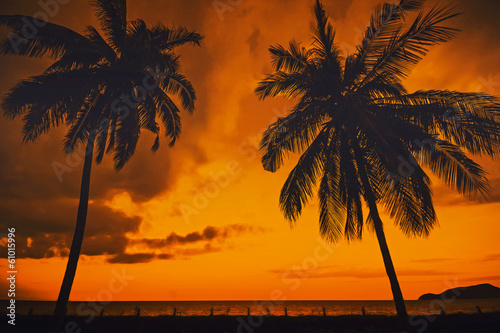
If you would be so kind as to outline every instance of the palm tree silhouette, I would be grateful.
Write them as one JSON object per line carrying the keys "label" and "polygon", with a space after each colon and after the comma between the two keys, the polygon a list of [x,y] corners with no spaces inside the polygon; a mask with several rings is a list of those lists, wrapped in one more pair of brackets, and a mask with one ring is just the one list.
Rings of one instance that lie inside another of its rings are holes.
{"label": "palm tree silhouette", "polygon": [[[293,227],[300,216],[303,207],[312,196],[318,181],[319,213],[319,227],[321,235],[331,242],[339,241],[343,235],[349,241],[361,238],[364,227],[375,230],[393,295],[398,316],[407,319],[405,304],[387,244],[378,207],[383,207],[406,236],[427,236],[437,223],[430,187],[431,182],[422,167],[427,167],[448,185],[470,199],[478,200],[487,195],[489,184],[481,167],[468,157],[465,152],[493,156],[500,151],[500,106],[494,97],[479,93],[464,93],[453,91],[419,91],[409,94],[403,85],[403,80],[427,53],[429,47],[451,40],[458,31],[441,24],[457,15],[453,7],[435,7],[427,13],[421,11],[425,0],[401,0],[399,4],[385,4],[376,8],[362,41],[354,53],[343,58],[335,42],[335,31],[331,25],[320,1],[316,0],[314,10],[316,19],[312,46],[308,50],[293,40],[287,49],[280,45],[270,47],[274,73],[259,83],[255,93],[261,98],[280,96],[294,100],[295,104],[289,115],[279,119],[265,131],[261,144],[263,167],[274,173],[282,164],[291,151],[302,155],[287,179],[280,193],[280,208]],[[412,24],[405,25],[404,21],[409,12],[419,12]],[[364,220],[363,203],[368,207],[368,217]]]}
{"label": "palm tree silhouette", "polygon": [[97,164],[101,162],[105,153],[113,154],[115,169],[120,170],[133,155],[142,129],[157,134],[152,151],[159,149],[160,122],[165,128],[165,133],[172,147],[181,133],[180,110],[170,97],[176,94],[183,108],[192,114],[196,97],[193,85],[179,72],[179,58],[174,52],[175,48],[185,44],[200,45],[202,36],[183,27],[169,28],[160,23],[149,28],[142,19],[127,21],[126,0],[115,1],[97,0],[93,2],[104,36],[93,26],[87,27],[83,35],[68,28],[48,22],[38,23],[41,28],[34,34],[23,36],[25,21],[34,22],[34,18],[19,15],[9,16],[0,16],[0,24],[11,29],[11,33],[0,48],[1,54],[14,54],[31,57],[50,56],[56,60],[43,74],[20,81],[5,97],[3,102],[4,114],[7,118],[23,117],[23,141],[34,142],[40,135],[61,124],[66,124],[68,128],[64,143],[65,151],[69,153],[86,144],[84,164],[76,226],[66,270],[55,309],[51,331],[57,331],[64,316],[75,274],[84,234],[88,204],[91,168],[95,147]]}

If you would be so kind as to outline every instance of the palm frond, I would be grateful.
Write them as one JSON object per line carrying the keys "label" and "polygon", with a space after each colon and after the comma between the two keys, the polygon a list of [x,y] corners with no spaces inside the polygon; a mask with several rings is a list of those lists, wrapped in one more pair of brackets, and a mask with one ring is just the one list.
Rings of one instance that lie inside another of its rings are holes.
{"label": "palm frond", "polygon": [[120,52],[123,49],[127,30],[127,7],[126,0],[115,0],[111,1],[105,0],[93,0],[92,3],[96,10],[97,17],[106,36],[109,40],[111,46]]}
{"label": "palm frond", "polygon": [[273,172],[277,171],[281,166],[285,157],[288,156],[288,152],[292,152],[301,153],[310,143],[315,138],[322,126],[327,116],[326,108],[320,106],[305,102],[305,103],[297,105],[288,116],[280,118],[265,131],[262,138],[260,148],[263,152],[262,163],[265,170]]}
{"label": "palm frond", "polygon": [[94,52],[83,53],[82,51],[78,53],[68,53],[63,56],[58,60],[48,67],[45,72],[48,73],[61,72],[65,72],[87,68],[93,67],[100,62],[103,57],[101,54]]}
{"label": "palm frond", "polygon": [[284,214],[285,218],[292,222],[292,223],[298,219],[302,211],[302,207],[306,204],[313,193],[314,186],[323,168],[324,160],[324,156],[323,152],[328,144],[328,135],[327,131],[322,131],[311,144],[301,157],[295,167],[290,173],[281,191],[280,198],[280,207]]}
{"label": "palm frond", "polygon": [[289,48],[288,50],[279,44],[275,46],[271,46],[269,49],[271,56],[273,67],[275,71],[294,72],[300,72],[304,70],[309,64],[311,52],[302,47],[296,42],[292,40],[289,44]]}
{"label": "palm frond", "polygon": [[95,143],[96,153],[95,160],[97,164],[101,163],[104,157],[107,145],[111,130],[111,113],[110,111],[109,118],[102,122],[97,130],[97,134],[95,136],[95,140],[94,145]]}
{"label": "palm frond", "polygon": [[85,36],[92,42],[107,61],[111,63],[115,62],[117,58],[117,55],[115,51],[106,41],[93,26],[87,25],[85,32]]}
{"label": "palm frond", "polygon": [[443,7],[435,7],[426,14],[420,13],[417,17],[412,25],[404,32],[396,31],[381,52],[375,56],[376,60],[373,61],[373,65],[369,67],[366,75],[359,86],[362,86],[381,73],[389,73],[397,77],[406,78],[409,74],[415,65],[419,63],[427,53],[430,47],[442,43],[447,42],[454,38],[459,29],[447,27],[440,24],[458,15],[454,7],[448,6]]}
{"label": "palm frond", "polygon": [[370,24],[367,28],[362,41],[360,45],[357,46],[357,51],[355,55],[357,61],[362,62],[368,57],[377,55],[387,44],[398,30],[405,19],[407,12],[411,12],[421,10],[426,0],[401,0],[399,4],[386,3],[377,6],[375,10],[372,14]]}
{"label": "palm frond", "polygon": [[275,97],[280,95],[286,98],[294,98],[305,94],[308,86],[308,76],[304,73],[286,73],[278,70],[277,72],[269,76],[265,79],[259,82],[254,92],[258,95],[260,100],[270,97]]}
{"label": "palm frond", "polygon": [[343,59],[339,48],[335,42],[336,33],[332,26],[328,21],[328,17],[320,1],[316,0],[314,8],[316,19],[315,26],[313,29],[313,42],[311,52],[315,57],[314,61],[317,67],[321,69],[321,72],[327,73],[328,81],[335,86],[339,86],[343,79],[342,59]]}
{"label": "palm frond", "polygon": [[345,204],[347,215],[344,230],[344,236],[348,242],[358,239],[361,239],[363,226],[363,215],[361,199],[364,187],[372,187],[372,184],[363,184],[360,179],[359,175],[362,171],[361,169],[366,167],[366,163],[359,165],[360,161],[356,160],[355,151],[355,144],[346,131],[342,131],[338,137],[339,145],[338,159],[340,160],[340,172],[343,189],[340,193],[342,200]]}
{"label": "palm frond", "polygon": [[432,192],[430,188],[430,180],[422,169],[417,164],[409,175],[401,178],[395,181],[385,183],[384,194],[381,200],[394,222],[406,236],[427,236],[434,227],[437,226],[437,217],[434,208],[432,198]]}
{"label": "palm frond", "polygon": [[160,91],[156,96],[158,108],[158,114],[166,130],[165,135],[171,139],[169,146],[172,147],[181,134],[182,124],[181,122],[180,111],[174,102],[173,102],[168,95]]}
{"label": "palm frond", "polygon": [[180,99],[182,107],[190,113],[192,113],[195,109],[196,93],[191,83],[184,75],[177,73],[169,73],[168,77],[161,83],[161,87],[167,91],[168,93],[178,95]]}
{"label": "palm frond", "polygon": [[431,149],[420,150],[418,156],[423,164],[428,167],[441,179],[450,187],[456,190],[470,200],[476,200],[485,199],[488,193],[491,189],[486,177],[486,173],[479,165],[469,158],[466,155],[459,147],[443,140],[437,140]]}
{"label": "palm frond", "polygon": [[85,87],[89,82],[88,76],[90,72],[86,70],[76,70],[65,73],[46,73],[21,81],[7,93],[2,104],[5,116],[10,119],[23,116],[24,129],[23,130],[25,142],[31,142],[36,140],[40,135],[65,122],[75,110],[75,104],[82,103],[86,96]]}
{"label": "palm frond", "polygon": [[128,162],[135,152],[136,147],[141,133],[140,121],[137,110],[131,110],[128,116],[123,118],[117,122],[113,152],[114,168],[118,170],[122,169],[124,165]]}
{"label": "palm frond", "polygon": [[154,43],[158,48],[158,49],[163,51],[167,50],[171,50],[179,46],[186,44],[190,44],[196,46],[201,46],[201,42],[204,37],[198,33],[194,30],[189,30],[184,27],[169,28],[161,24],[157,24],[151,28],[151,35]]}
{"label": "palm frond", "polygon": [[152,152],[156,152],[160,146],[160,127],[156,120],[158,107],[156,102],[152,93],[148,93],[144,99],[138,106],[138,113],[140,121],[139,127],[143,128],[156,135],[156,137],[151,149]]}
{"label": "palm frond", "polygon": [[493,157],[500,152],[500,105],[496,97],[480,93],[463,93],[452,91],[432,91],[419,91],[415,93],[396,97],[387,97],[373,100],[380,107],[403,121],[417,125],[427,132],[439,133],[443,138],[456,144],[474,154],[486,154]]}
{"label": "palm frond", "polygon": [[0,54],[8,54],[34,57],[38,58],[47,55],[54,58],[58,58],[69,53],[76,53],[85,50],[89,52],[93,50],[92,44],[87,38],[76,32],[68,28],[52,23],[43,21],[43,27],[36,27],[37,31],[26,35],[24,31],[27,23],[31,22],[40,21],[40,20],[32,17],[20,15],[0,15],[0,26],[7,26],[11,31],[7,39],[4,40],[0,46]]}
{"label": "palm frond", "polygon": [[350,195],[348,198],[346,210],[347,211],[344,231],[344,235],[347,241],[349,242],[354,240],[358,240],[362,238],[363,222],[363,213],[361,199],[360,194],[356,195]]}
{"label": "palm frond", "polygon": [[339,77],[340,75],[341,62],[340,51],[335,42],[335,31],[332,26],[328,21],[328,17],[320,0],[316,0],[314,7],[314,11],[316,19],[315,26],[313,30],[314,34],[313,39],[314,39],[312,51],[315,54],[320,58],[324,59],[330,66],[330,68],[339,71]]}
{"label": "palm frond", "polygon": [[103,118],[103,111],[107,109],[111,103],[111,102],[105,92],[105,87],[98,86],[96,87],[91,87],[86,94],[85,99],[81,105],[79,110],[76,116],[71,118],[69,121],[71,125],[65,137],[64,146],[66,152],[72,152],[75,148],[77,146],[85,143],[88,138],[87,133],[93,130],[99,130],[99,123]]}
{"label": "palm frond", "polygon": [[344,225],[346,217],[346,205],[340,197],[341,189],[340,161],[339,148],[339,141],[334,134],[326,151],[326,161],[318,191],[319,203],[319,227],[321,236],[330,242],[337,242],[342,238]]}

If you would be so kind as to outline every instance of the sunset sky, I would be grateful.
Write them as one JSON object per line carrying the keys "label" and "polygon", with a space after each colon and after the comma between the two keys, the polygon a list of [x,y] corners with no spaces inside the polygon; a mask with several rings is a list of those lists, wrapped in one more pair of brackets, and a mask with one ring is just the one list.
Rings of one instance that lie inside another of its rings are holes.
{"label": "sunset sky", "polygon": [[[155,137],[144,133],[134,157],[119,173],[115,172],[109,156],[92,170],[90,201],[84,244],[70,300],[95,299],[117,273],[130,276],[123,291],[113,294],[113,300],[246,300],[271,299],[277,291],[287,299],[334,300],[393,299],[380,252],[374,235],[367,232],[361,242],[330,245],[319,239],[317,204],[315,199],[308,205],[296,227],[291,229],[278,208],[279,192],[297,157],[292,157],[279,172],[273,174],[263,170],[258,149],[260,134],[276,117],[285,115],[292,104],[280,98],[258,101],[252,90],[271,70],[268,46],[294,39],[309,46],[313,0],[265,0],[217,1],[221,3],[240,3],[223,12],[217,11],[212,0],[128,0],[128,19],[142,18],[149,24],[183,25],[206,36],[201,47],[179,48],[183,70],[199,94],[194,115],[183,113],[183,133],[173,149],[164,143],[156,153],[149,152]],[[18,253],[18,299],[55,300],[63,277],[74,228],[83,163],[78,157],[67,158],[62,151],[65,128],[61,127],[43,136],[36,144],[21,144],[21,120],[9,121],[2,117],[0,123],[0,236],[5,236],[8,227],[15,227]],[[485,283],[500,286],[500,163],[476,156],[488,172],[492,190],[489,202],[477,203],[466,201],[434,178],[435,203],[440,225],[428,238],[408,239],[383,215],[387,239],[405,299],[415,299],[427,292],[437,293],[452,287]],[[482,91],[500,97],[500,3],[495,0],[452,0],[464,14],[449,23],[463,30],[454,41],[433,49],[405,83],[410,92],[420,89],[445,89],[474,92]],[[325,7],[337,32],[337,41],[345,53],[353,52],[368,22],[377,0],[324,0]],[[22,79],[41,73],[52,60],[1,56],[0,96]],[[99,26],[88,1],[71,0],[59,8],[49,20],[82,33],[86,25]],[[43,10],[35,0],[1,2],[0,13],[31,15]],[[6,251],[4,237],[0,242],[3,254],[0,263],[1,298],[6,298]],[[53,165],[63,165],[72,170],[58,178]],[[8,30],[1,28],[1,37],[5,37]],[[438,1],[428,0],[428,9]]]}

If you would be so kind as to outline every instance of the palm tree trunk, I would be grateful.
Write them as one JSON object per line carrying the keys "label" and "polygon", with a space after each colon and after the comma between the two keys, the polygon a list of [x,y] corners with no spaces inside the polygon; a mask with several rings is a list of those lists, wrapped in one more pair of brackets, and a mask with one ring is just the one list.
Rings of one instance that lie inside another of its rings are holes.
{"label": "palm tree trunk", "polygon": [[400,318],[402,325],[407,326],[409,322],[405,304],[400,286],[397,277],[384,233],[382,221],[380,217],[376,201],[376,198],[374,194],[368,177],[366,168],[364,166],[362,155],[358,149],[355,152],[356,161],[359,167],[359,175],[364,186],[364,197],[369,207],[370,215],[373,221],[375,231],[384,262],[386,273],[389,279],[398,317]]}
{"label": "palm tree trunk", "polygon": [[90,138],[86,148],[84,165],[81,185],[79,203],[76,225],[71,247],[64,278],[62,283],[54,312],[49,332],[52,333],[57,333],[67,310],[67,305],[75,276],[84,235],[87,214],[90,184],[91,166],[92,166],[94,142]]}
{"label": "palm tree trunk", "polygon": [[369,203],[370,214],[373,220],[374,226],[375,231],[384,262],[386,273],[390,281],[391,288],[395,304],[398,317],[403,320],[407,321],[408,317],[405,304],[402,293],[397,277],[384,233],[382,220],[380,218],[377,206],[375,202]]}

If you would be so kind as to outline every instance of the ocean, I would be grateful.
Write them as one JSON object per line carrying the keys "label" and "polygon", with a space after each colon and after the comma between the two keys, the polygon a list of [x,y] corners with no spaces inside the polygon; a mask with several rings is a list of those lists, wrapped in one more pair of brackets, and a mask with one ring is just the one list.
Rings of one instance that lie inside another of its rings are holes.
{"label": "ocean", "polygon": [[[251,315],[256,316],[266,315],[281,316],[285,315],[285,308],[288,316],[323,315],[331,316],[342,315],[360,315],[364,312],[368,315],[396,315],[393,301],[281,301],[277,302],[269,301],[113,301],[101,308],[99,303],[85,302],[69,302],[67,315],[96,316],[102,315],[107,316],[123,316],[136,315],[139,308],[140,316],[154,316],[173,315],[175,310],[177,316],[207,316],[211,314],[216,315],[247,316],[249,311]],[[459,313],[477,313],[479,309],[483,312],[500,312],[500,299],[478,299],[476,300],[450,300],[445,303],[433,301],[406,301],[407,308],[409,315],[432,315],[441,313],[441,305],[446,314]],[[16,301],[16,313],[22,315],[28,314],[39,315],[51,315],[56,302],[46,301]],[[0,313],[6,313],[8,301],[2,300]]]}

